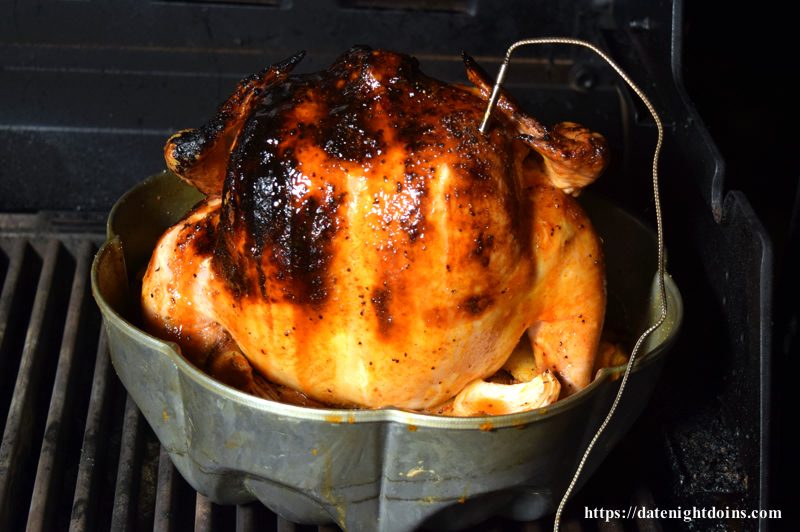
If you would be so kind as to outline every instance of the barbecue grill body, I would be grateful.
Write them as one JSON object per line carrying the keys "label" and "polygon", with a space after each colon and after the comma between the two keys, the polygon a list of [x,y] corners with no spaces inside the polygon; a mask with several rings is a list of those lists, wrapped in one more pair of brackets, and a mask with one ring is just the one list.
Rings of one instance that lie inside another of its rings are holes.
{"label": "barbecue grill body", "polygon": [[[772,258],[771,243],[743,193],[725,186],[725,165],[682,87],[683,7],[682,1],[584,0],[567,3],[508,0],[501,9],[489,0],[399,0],[388,10],[386,0],[159,2],[33,2],[0,3],[0,141],[0,393],[3,438],[0,447],[0,529],[106,529],[211,527],[233,518],[247,531],[261,514],[251,506],[219,508],[183,485],[113,374],[88,285],[90,258],[104,239],[103,226],[108,210],[127,189],[163,168],[161,152],[165,138],[178,129],[197,126],[227,96],[238,79],[304,48],[309,52],[300,70],[319,70],[356,42],[418,55],[425,72],[448,81],[465,81],[459,51],[464,48],[493,75],[508,43],[519,38],[564,34],[593,41],[612,54],[652,98],[667,127],[661,170],[670,269],[684,293],[686,320],[646,413],[583,492],[584,502],[597,507],[599,500],[619,506],[650,501],[659,506],[769,508]],[[545,121],[576,120],[606,135],[612,147],[612,163],[606,175],[591,187],[645,220],[652,220],[648,168],[655,133],[652,122],[614,75],[587,52],[564,48],[527,49],[514,58],[507,86],[528,111]],[[763,520],[739,522],[744,530],[766,526]]]}

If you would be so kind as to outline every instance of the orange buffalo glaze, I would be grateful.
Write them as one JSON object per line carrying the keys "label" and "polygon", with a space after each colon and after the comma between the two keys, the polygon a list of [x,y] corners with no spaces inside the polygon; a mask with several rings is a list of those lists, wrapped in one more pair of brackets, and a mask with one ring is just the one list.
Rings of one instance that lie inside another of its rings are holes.
{"label": "orange buffalo glaze", "polygon": [[[166,146],[167,164],[188,182],[199,182],[208,199],[160,239],[144,279],[142,298],[146,326],[156,335],[177,341],[191,360],[203,368],[222,351],[238,351],[263,375],[325,404],[422,409],[445,402],[474,380],[488,377],[501,368],[526,329],[532,338],[537,365],[558,375],[567,394],[589,383],[603,319],[605,300],[602,253],[591,225],[574,200],[552,184],[536,146],[549,141],[519,130],[514,113],[497,112],[486,136],[477,131],[486,103],[479,90],[450,85],[423,75],[413,57],[357,47],[342,56],[325,72],[289,76],[297,56],[244,82],[209,125],[175,135]],[[591,134],[593,165],[604,146],[599,135]]]}

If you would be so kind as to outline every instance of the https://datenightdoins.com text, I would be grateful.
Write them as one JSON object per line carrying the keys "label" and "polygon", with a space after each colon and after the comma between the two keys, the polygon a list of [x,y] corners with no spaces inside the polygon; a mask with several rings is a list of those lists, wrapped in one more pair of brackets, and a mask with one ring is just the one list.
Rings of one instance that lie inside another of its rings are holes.
{"label": "https://datenightdoins.com text", "polygon": [[723,520],[750,519],[782,519],[782,511],[777,509],[761,510],[750,510],[726,506],[721,508],[715,507],[706,508],[700,507],[652,508],[636,505],[632,505],[627,508],[614,508],[584,507],[584,519],[599,519],[608,522],[615,520],[644,519],[655,519],[660,520],[677,519],[687,522],[701,521],[706,519]]}

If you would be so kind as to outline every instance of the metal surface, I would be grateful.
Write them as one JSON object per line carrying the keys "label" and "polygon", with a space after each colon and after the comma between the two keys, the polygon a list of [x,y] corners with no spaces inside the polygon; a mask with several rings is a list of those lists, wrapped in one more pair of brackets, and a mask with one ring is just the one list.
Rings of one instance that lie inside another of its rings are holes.
{"label": "metal surface", "polygon": [[[0,306],[0,420],[4,421],[3,439],[0,448],[0,529],[51,530],[56,523],[65,524],[56,517],[71,500],[64,499],[58,489],[62,482],[68,482],[74,471],[65,466],[79,449],[76,413],[85,408],[86,401],[75,397],[74,390],[83,384],[85,364],[80,354],[87,344],[85,333],[92,328],[99,330],[99,320],[95,312],[85,313],[90,301],[88,293],[88,271],[96,247],[88,237],[80,240],[45,237],[30,240],[23,238],[10,238],[6,232],[0,230],[0,256],[8,263]],[[23,224],[17,224],[17,230],[24,230]]]}
{"label": "metal surface", "polygon": [[[527,0],[503,0],[502,17],[492,0],[406,0],[389,10],[386,0],[345,0],[283,1],[277,6],[165,1],[118,0],[114,3],[29,0],[25,2],[0,2],[0,99],[16,103],[0,107],[0,180],[8,186],[0,197],[0,212],[51,209],[107,211],[118,197],[142,178],[163,169],[162,149],[165,139],[177,129],[198,125],[198,117],[211,116],[239,79],[300,50],[309,51],[302,68],[311,71],[326,68],[338,55],[357,43],[412,53],[421,59],[427,73],[453,81],[465,80],[460,51],[465,50],[485,64],[495,64],[505,43],[495,40],[494,35],[518,35],[536,31],[571,34],[577,31],[581,20],[574,16],[574,9],[591,9],[592,1],[532,4]],[[572,53],[563,57],[525,62],[526,77],[542,89],[542,100],[549,100],[555,84],[568,85]],[[38,181],[29,179],[31,174],[38,176],[59,175],[42,195]],[[589,113],[597,113],[591,104],[581,106]],[[574,107],[570,119],[581,119]],[[614,106],[614,95],[609,93],[609,105]]]}
{"label": "metal surface", "polygon": [[58,468],[60,464],[57,458],[61,450],[61,444],[65,437],[64,431],[68,426],[66,417],[68,401],[72,400],[69,388],[70,377],[76,364],[76,348],[81,331],[80,322],[84,314],[85,302],[88,298],[87,289],[90,258],[93,247],[89,241],[82,241],[76,250],[76,264],[64,326],[64,330],[45,428],[45,434],[40,453],[26,529],[31,532],[47,530],[45,519],[50,513],[47,505],[52,491],[58,484]]}
{"label": "metal surface", "polygon": [[[518,519],[536,519],[554,509],[585,446],[593,436],[613,400],[624,365],[604,371],[586,390],[541,410],[504,416],[472,418],[438,417],[390,409],[349,411],[302,408],[252,397],[214,381],[185,361],[173,346],[137,330],[130,310],[139,296],[126,293],[129,285],[146,263],[157,238],[195,202],[197,192],[166,172],[144,181],[120,200],[109,218],[109,241],[99,251],[92,271],[93,292],[104,317],[113,362],[118,374],[184,478],[196,489],[216,502],[241,504],[257,499],[289,520],[319,524],[333,522],[349,529],[411,530],[423,523],[454,528],[481,522],[499,511]],[[608,204],[595,200],[586,205],[599,233],[605,238],[610,302],[608,321],[633,330],[653,322],[661,312],[651,285],[656,266],[655,239],[640,223]],[[676,287],[668,280],[671,314],[643,347],[644,354],[630,381],[630,391],[586,468],[589,475],[643,409],[663,362],[663,353],[677,331],[683,313]]]}
{"label": "metal surface", "polygon": [[[12,484],[22,473],[17,464],[32,459],[36,449],[26,443],[39,428],[30,423],[28,412],[41,407],[34,403],[43,401],[41,395],[33,393],[39,388],[39,382],[43,375],[43,353],[46,340],[42,335],[49,329],[43,325],[54,306],[52,286],[54,281],[59,250],[59,241],[49,241],[46,247],[41,273],[35,296],[34,303],[14,386],[13,393],[7,416],[0,452],[0,501],[8,500],[11,496]],[[0,514],[0,519],[6,517]]]}

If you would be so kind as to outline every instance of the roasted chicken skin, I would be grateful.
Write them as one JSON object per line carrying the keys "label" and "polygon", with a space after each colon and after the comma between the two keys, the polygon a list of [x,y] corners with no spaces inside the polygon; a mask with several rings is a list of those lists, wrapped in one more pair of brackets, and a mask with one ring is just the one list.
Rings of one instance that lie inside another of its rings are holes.
{"label": "roasted chicken skin", "polygon": [[[423,75],[414,58],[393,52],[355,48],[342,55],[328,70],[311,74],[289,74],[300,54],[242,82],[211,123],[172,136],[165,149],[168,167],[208,196],[159,240],[143,280],[142,301],[146,328],[157,336],[177,342],[186,356],[203,370],[251,366],[268,379],[326,405],[431,409],[456,397],[455,415],[494,414],[535,408],[589,384],[605,315],[604,267],[600,243],[586,215],[571,196],[598,176],[607,162],[604,138],[572,122],[547,128],[526,115],[504,94],[485,136],[478,129],[487,101],[488,79],[471,59],[464,58],[473,88],[450,85]],[[526,332],[532,347],[532,357],[509,356]],[[505,385],[482,382],[505,366],[514,381]],[[247,389],[235,372],[222,371],[223,379]],[[538,377],[542,385],[519,387]]]}

